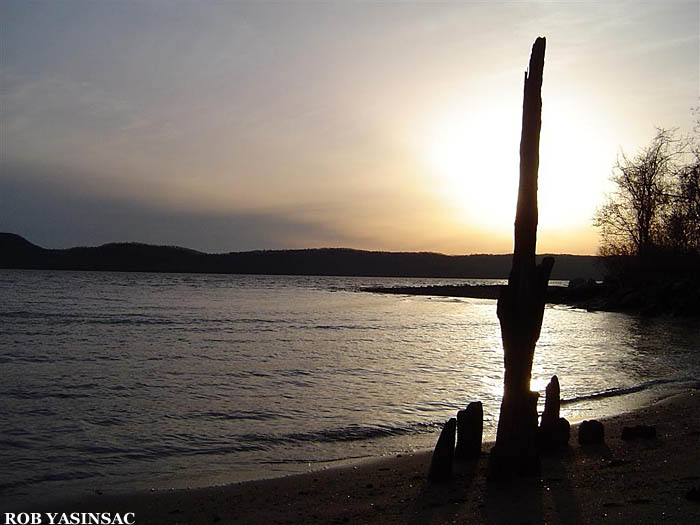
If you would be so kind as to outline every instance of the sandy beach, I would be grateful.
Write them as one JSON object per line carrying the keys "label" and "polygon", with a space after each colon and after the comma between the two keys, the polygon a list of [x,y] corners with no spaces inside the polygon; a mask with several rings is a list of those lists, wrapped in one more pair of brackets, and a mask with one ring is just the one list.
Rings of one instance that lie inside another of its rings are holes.
{"label": "sandy beach", "polygon": [[[123,495],[98,494],[86,499],[31,511],[134,512],[138,524],[215,523],[532,523],[700,523],[700,501],[689,496],[689,492],[700,487],[700,392],[695,390],[663,400],[649,407],[605,420],[605,445],[583,447],[577,442],[578,428],[574,425],[569,447],[561,452],[543,457],[540,476],[497,483],[487,481],[488,452],[493,444],[485,442],[480,460],[457,465],[453,482],[442,485],[431,485],[426,480],[431,451],[381,459],[289,477],[198,489],[155,491]],[[622,441],[622,427],[639,424],[656,426],[657,438]]]}

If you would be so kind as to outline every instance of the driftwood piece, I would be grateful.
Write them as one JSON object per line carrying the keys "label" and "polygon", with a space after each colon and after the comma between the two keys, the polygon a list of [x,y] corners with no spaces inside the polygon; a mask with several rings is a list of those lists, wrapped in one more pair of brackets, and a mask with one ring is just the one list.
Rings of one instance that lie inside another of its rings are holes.
{"label": "driftwood piece", "polygon": [[536,443],[537,423],[537,393],[529,390],[535,346],[540,334],[544,310],[546,289],[554,260],[547,256],[538,267],[535,258],[538,216],[537,199],[537,183],[541,121],[541,91],[546,40],[538,37],[533,45],[528,70],[525,74],[522,125],[520,149],[520,175],[514,234],[514,254],[508,285],[502,288],[497,307],[504,350],[504,363],[505,367],[504,390],[498,425],[496,444],[491,454],[491,476],[498,478],[513,472],[535,473],[539,466]]}
{"label": "driftwood piece", "polygon": [[483,407],[480,401],[470,402],[465,410],[460,410],[457,415],[457,444],[455,450],[455,459],[469,459],[479,457],[481,453],[481,449],[483,432]]}
{"label": "driftwood piece", "polygon": [[545,406],[538,432],[538,441],[539,449],[543,451],[553,451],[558,449],[567,445],[570,437],[570,423],[564,418],[560,417],[560,387],[558,379],[556,375],[554,375],[547,386],[545,392]]}
{"label": "driftwood piece", "polygon": [[456,422],[456,418],[451,418],[444,425],[433,452],[429,469],[428,478],[430,482],[442,482],[449,481],[452,477],[454,453],[455,442]]}

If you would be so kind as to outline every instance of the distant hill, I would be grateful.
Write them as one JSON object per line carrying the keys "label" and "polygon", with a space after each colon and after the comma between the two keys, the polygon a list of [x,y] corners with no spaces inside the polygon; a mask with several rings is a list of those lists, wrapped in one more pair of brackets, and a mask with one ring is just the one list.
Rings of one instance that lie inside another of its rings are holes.
{"label": "distant hill", "polygon": [[[433,253],[378,252],[339,248],[234,252],[223,254],[209,254],[180,247],[151,245],[138,243],[113,243],[95,247],[78,247],[66,249],[46,249],[33,244],[19,235],[0,232],[0,269],[35,269],[105,271],[193,273],[365,276],[470,278],[507,278],[511,263],[511,255],[461,255],[455,256]],[[598,258],[593,256],[555,255],[556,261],[551,279],[602,278],[602,268],[597,264]]]}

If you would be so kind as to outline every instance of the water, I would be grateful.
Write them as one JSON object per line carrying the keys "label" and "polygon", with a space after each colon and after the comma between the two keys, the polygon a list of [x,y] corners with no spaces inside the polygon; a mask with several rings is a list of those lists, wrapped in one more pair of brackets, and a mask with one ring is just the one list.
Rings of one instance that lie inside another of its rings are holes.
{"label": "water", "polygon": [[[486,435],[494,435],[502,387],[502,350],[494,300],[393,296],[357,292],[360,286],[414,285],[469,282],[465,280],[114,273],[90,272],[0,271],[0,363],[2,367],[0,429],[0,498],[12,505],[83,495],[96,489],[112,491],[209,485],[280,475],[333,465],[336,461],[404,452],[434,445],[439,424],[474,399],[484,402]],[[693,322],[665,319],[647,320],[625,315],[548,306],[533,368],[533,389],[541,391],[555,372],[561,380],[564,416],[574,419],[620,412],[697,382],[700,375],[700,328]]]}

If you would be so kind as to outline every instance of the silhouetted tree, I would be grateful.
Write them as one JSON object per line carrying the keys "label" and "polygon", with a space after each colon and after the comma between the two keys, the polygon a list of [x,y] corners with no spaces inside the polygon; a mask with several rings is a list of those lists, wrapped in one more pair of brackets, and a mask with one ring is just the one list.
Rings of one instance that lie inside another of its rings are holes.
{"label": "silhouetted tree", "polygon": [[514,254],[508,285],[502,288],[497,307],[504,350],[504,389],[499,418],[496,443],[491,453],[491,475],[497,478],[514,472],[529,473],[538,469],[538,459],[536,443],[537,421],[537,393],[530,390],[531,374],[535,345],[539,337],[543,318],[546,288],[554,261],[551,257],[546,257],[538,267],[535,261],[536,236],[538,219],[537,190],[541,120],[541,91],[546,40],[539,37],[534,44],[525,78],[520,155],[520,179],[514,231]]}
{"label": "silhouetted tree", "polygon": [[673,249],[677,253],[700,253],[700,140],[697,135],[688,142],[688,153],[689,161],[676,169],[671,178],[671,193],[667,212],[664,219],[662,243]]}
{"label": "silhouetted tree", "polygon": [[607,197],[607,201],[594,213],[594,225],[601,230],[601,244],[600,251],[602,255],[643,255],[661,239],[664,216],[664,207],[669,201],[669,192],[671,188],[671,176],[677,168],[677,163],[680,152],[673,131],[658,129],[651,145],[643,149],[638,155],[631,159],[621,152],[610,179],[616,186],[615,191]]}
{"label": "silhouetted tree", "polygon": [[644,285],[662,278],[693,274],[700,254],[700,128],[694,136],[677,136],[675,130],[658,129],[652,143],[631,160],[622,152],[611,177],[617,188],[594,214],[594,224],[600,228],[601,236],[600,254],[606,256],[607,274],[623,285]]}

